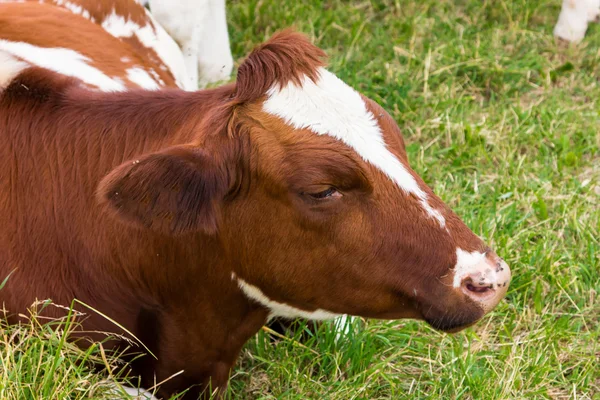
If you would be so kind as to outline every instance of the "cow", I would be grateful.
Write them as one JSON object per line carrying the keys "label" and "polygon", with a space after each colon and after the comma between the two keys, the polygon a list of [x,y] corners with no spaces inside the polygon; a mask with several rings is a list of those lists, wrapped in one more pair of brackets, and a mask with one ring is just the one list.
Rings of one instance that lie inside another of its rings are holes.
{"label": "cow", "polygon": [[[510,267],[459,219],[410,167],[402,135],[396,122],[380,105],[353,89],[326,69],[325,54],[302,34],[284,29],[254,49],[239,66],[236,81],[216,88],[191,92],[170,86],[160,90],[124,89],[127,72],[121,57],[135,57],[135,66],[145,71],[154,64],[137,50],[89,19],[48,3],[0,3],[0,279],[11,275],[0,296],[9,323],[15,323],[37,298],[67,305],[77,298],[76,308],[88,315],[79,323],[87,340],[104,340],[104,331],[121,334],[104,345],[114,351],[129,345],[129,334],[140,340],[151,355],[135,359],[130,365],[146,388],[166,379],[157,392],[162,398],[185,391],[185,398],[207,397],[213,388],[222,395],[241,347],[272,317],[324,320],[345,314],[378,319],[420,318],[440,331],[455,332],[472,325],[495,308],[507,292],[511,277]],[[46,308],[48,316],[59,316],[62,310]]]}
{"label": "cow", "polygon": [[202,88],[216,82],[228,80],[233,68],[233,57],[231,51],[226,18],[226,9],[225,0],[144,0],[143,4],[147,5],[156,19],[176,41],[182,50],[185,61],[187,73],[191,82],[195,83]]}
{"label": "cow", "polygon": [[[61,64],[60,58],[65,57],[73,61],[73,71],[62,70],[62,74],[77,73],[81,67],[87,70],[82,76],[92,85],[103,90],[124,90],[141,87],[150,90],[168,87],[177,87],[187,90],[198,90],[197,77],[193,80],[187,72],[186,62],[179,46],[142,4],[134,0],[26,0],[47,6],[52,12],[47,17],[39,13],[39,7],[21,11],[19,19],[6,16],[3,21],[11,26],[3,29],[3,46],[12,45],[5,42],[21,42],[47,50],[34,49],[23,44],[18,51],[12,44],[14,52],[23,51],[30,57],[39,57],[48,69],[59,68],[53,64]],[[106,56],[102,54],[108,49],[112,49],[119,52],[118,62],[112,64],[108,73],[110,79],[101,76],[94,66],[95,61]],[[39,21],[51,35],[42,37],[36,29],[25,30]],[[73,31],[67,47],[61,47],[61,32]],[[62,12],[65,17],[67,13],[82,17],[77,19],[71,16],[65,19],[65,27],[57,16]],[[0,0],[0,4],[22,2],[13,0]],[[100,41],[93,46],[87,46],[95,37]]]}
{"label": "cow", "polygon": [[570,42],[580,42],[585,36],[589,22],[598,22],[600,18],[600,0],[563,0],[561,10],[553,32],[555,37]]}

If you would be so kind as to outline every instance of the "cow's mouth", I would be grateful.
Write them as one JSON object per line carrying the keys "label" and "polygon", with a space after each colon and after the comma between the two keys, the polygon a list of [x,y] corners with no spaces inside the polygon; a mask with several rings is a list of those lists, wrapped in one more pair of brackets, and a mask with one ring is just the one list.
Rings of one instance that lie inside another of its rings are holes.
{"label": "cow's mouth", "polygon": [[470,292],[481,293],[485,293],[492,289],[491,287],[477,287],[471,284],[467,284],[466,287]]}
{"label": "cow's mouth", "polygon": [[482,301],[488,298],[488,297],[492,297],[495,293],[494,284],[490,283],[474,282],[472,278],[468,278],[463,281],[461,286],[463,291],[467,296],[473,300],[478,301]]}

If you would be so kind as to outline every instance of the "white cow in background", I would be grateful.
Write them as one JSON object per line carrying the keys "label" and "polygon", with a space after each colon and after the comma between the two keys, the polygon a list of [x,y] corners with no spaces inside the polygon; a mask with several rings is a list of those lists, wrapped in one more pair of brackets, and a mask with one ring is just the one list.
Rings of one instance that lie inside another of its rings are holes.
{"label": "white cow in background", "polygon": [[[227,27],[225,0],[138,0],[151,8],[152,14],[178,44],[183,52],[189,81],[186,87],[190,86],[203,88],[209,84],[229,79],[233,68],[233,60]],[[584,38],[589,22],[597,21],[600,17],[600,0],[563,0],[562,7],[556,24],[554,28],[554,36],[572,42],[579,42]]]}
{"label": "white cow in background", "polygon": [[597,21],[600,17],[600,0],[563,0],[562,7],[559,17],[554,29],[554,36],[570,42],[579,42],[584,38],[589,22]]}
{"label": "white cow in background", "polygon": [[196,84],[203,88],[209,84],[229,79],[233,68],[233,60],[227,27],[225,0],[142,0],[143,5],[149,5],[153,16],[179,45],[183,53],[190,84]]}

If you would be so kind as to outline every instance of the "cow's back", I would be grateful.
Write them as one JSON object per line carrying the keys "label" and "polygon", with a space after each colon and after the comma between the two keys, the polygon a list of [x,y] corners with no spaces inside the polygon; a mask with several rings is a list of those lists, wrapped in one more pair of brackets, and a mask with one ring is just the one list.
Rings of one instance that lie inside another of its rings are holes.
{"label": "cow's back", "polygon": [[67,2],[62,0],[26,0],[55,5],[66,9],[75,14],[79,15],[100,26],[108,33],[133,47],[148,65],[152,67],[157,78],[163,81],[162,86],[173,87],[177,86],[189,90],[197,90],[197,84],[187,88],[188,78],[182,53],[178,45],[155,19],[139,0],[72,0]]}
{"label": "cow's back", "polygon": [[94,22],[97,18],[87,14],[79,15],[68,9],[54,5],[27,2],[23,3],[0,3],[0,49],[34,65],[38,65],[65,75],[79,78],[91,87],[106,91],[120,91],[134,88],[157,89],[164,87],[178,87],[172,70],[165,65],[155,52],[139,44],[138,35],[153,38],[154,27],[148,26],[139,31],[140,26],[113,13],[105,17],[104,24]]}

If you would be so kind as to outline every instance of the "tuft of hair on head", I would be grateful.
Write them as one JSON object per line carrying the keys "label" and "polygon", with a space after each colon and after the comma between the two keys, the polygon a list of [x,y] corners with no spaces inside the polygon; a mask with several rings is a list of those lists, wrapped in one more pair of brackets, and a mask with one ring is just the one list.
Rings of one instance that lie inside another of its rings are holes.
{"label": "tuft of hair on head", "polygon": [[326,65],[326,56],[325,52],[310,42],[307,36],[291,29],[287,29],[276,33],[266,42],[255,48],[245,60],[238,69],[235,93],[235,99],[237,103],[255,100],[265,95],[268,90],[275,85],[284,86],[290,81],[297,85],[301,85],[305,76],[314,81],[318,78],[318,69]]}

